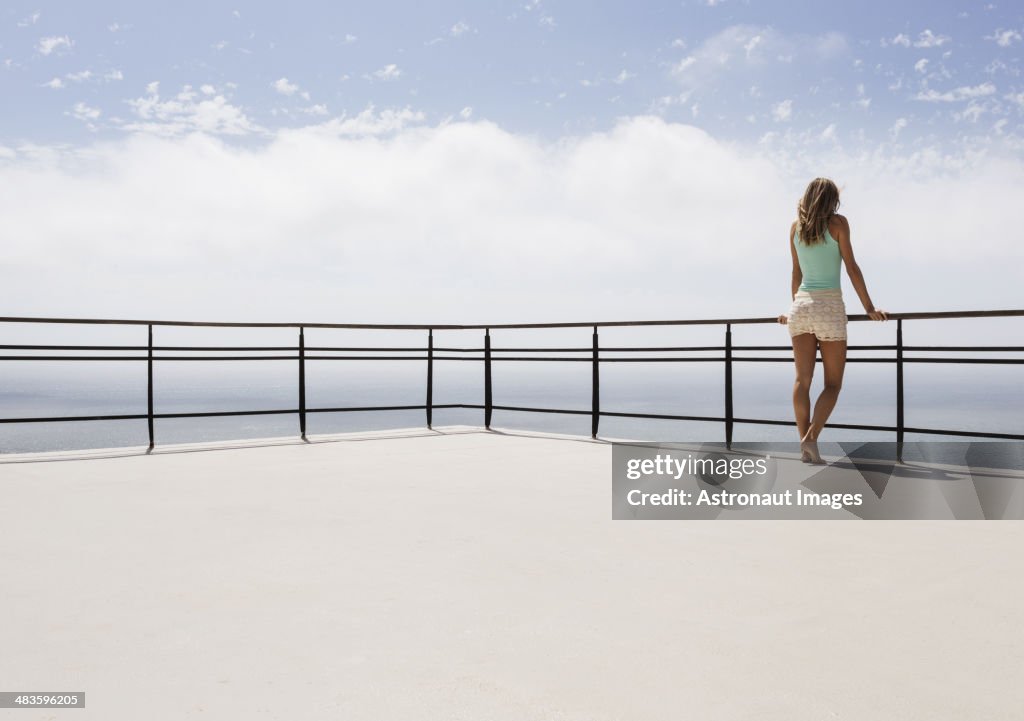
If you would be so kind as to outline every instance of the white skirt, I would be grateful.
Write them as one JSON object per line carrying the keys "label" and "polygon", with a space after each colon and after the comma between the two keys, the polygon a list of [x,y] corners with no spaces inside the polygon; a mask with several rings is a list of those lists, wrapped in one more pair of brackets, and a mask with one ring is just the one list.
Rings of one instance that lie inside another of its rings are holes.
{"label": "white skirt", "polygon": [[847,337],[847,319],[845,306],[840,288],[818,290],[798,291],[793,300],[790,310],[787,323],[791,337],[806,333],[814,334],[819,341],[845,341]]}

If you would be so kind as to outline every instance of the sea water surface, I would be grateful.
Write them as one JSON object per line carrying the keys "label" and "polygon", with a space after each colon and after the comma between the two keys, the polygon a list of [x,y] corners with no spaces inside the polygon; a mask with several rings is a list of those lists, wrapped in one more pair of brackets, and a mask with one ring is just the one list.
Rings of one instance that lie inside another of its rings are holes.
{"label": "sea water surface", "polygon": [[[137,361],[6,361],[0,365],[0,418],[145,414],[147,405],[146,363]],[[915,427],[1024,434],[1024,386],[1019,365],[965,365],[905,364],[905,425]],[[293,360],[189,362],[157,361],[154,370],[155,413],[292,409],[298,408],[298,362]],[[492,362],[493,404],[580,410],[588,414],[570,415],[494,410],[491,427],[590,435],[592,369],[588,353],[552,352],[548,354],[581,358],[578,362],[496,361]],[[722,362],[607,362],[600,365],[600,406],[603,411],[710,416],[724,416],[724,368]],[[422,360],[311,360],[306,360],[306,402],[309,409],[346,406],[423,405],[426,397],[426,363]],[[0,424],[0,453],[136,446],[148,444],[146,420]],[[791,420],[792,361],[786,352],[737,351],[737,355],[779,357],[779,363],[737,362],[732,366],[735,417]],[[896,371],[891,363],[849,363],[833,423],[896,425]],[[297,436],[298,414],[291,414],[155,420],[155,440],[159,444]],[[433,403],[484,403],[483,362],[444,359],[470,356],[443,349],[483,346],[479,332],[435,333]],[[666,441],[723,441],[723,423],[601,417],[602,437]],[[601,329],[602,358],[639,357],[641,353],[614,349],[633,346],[722,343],[721,327],[665,330]],[[424,410],[308,413],[307,432],[317,434],[426,426]],[[203,331],[158,328],[157,345],[226,344],[295,345],[294,330],[228,332],[223,329]],[[325,355],[318,347],[420,347],[425,338],[396,333],[389,335],[306,331],[308,355]],[[588,347],[591,341],[590,329],[570,329],[553,341],[551,333],[495,332],[493,342],[495,360],[509,347]],[[115,329],[75,329],[70,342],[139,344],[139,327]],[[794,440],[795,428],[737,423],[733,438],[743,441]],[[433,425],[483,425],[482,409],[434,409]],[[827,429],[824,440],[895,440],[892,432]],[[779,343],[778,329],[752,328],[734,332],[734,344]],[[872,329],[855,342],[891,342],[891,328]],[[38,328],[34,334],[8,334],[4,342],[39,342]],[[907,440],[938,440],[941,436],[908,434]],[[688,357],[721,356],[715,352],[689,352]],[[140,354],[136,350],[100,352],[116,355]],[[820,364],[813,392],[821,387]],[[159,353],[182,356],[185,352],[169,350]]]}

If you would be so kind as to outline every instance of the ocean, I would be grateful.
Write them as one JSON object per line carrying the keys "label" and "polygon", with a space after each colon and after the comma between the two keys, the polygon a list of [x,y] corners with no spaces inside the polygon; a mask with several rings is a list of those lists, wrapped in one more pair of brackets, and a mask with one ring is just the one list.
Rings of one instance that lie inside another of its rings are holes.
{"label": "ocean", "polygon": [[[0,367],[0,418],[146,413],[146,364],[129,362],[9,362]],[[1024,434],[1024,391],[1019,366],[950,366],[908,364],[905,371],[906,426]],[[154,375],[154,401],[156,413],[298,408],[297,363],[288,360],[228,363],[157,363]],[[724,377],[721,363],[610,363],[601,365],[601,409],[609,411],[721,416],[724,412]],[[413,361],[311,361],[307,361],[307,408],[425,403],[426,363]],[[589,363],[507,362],[493,362],[493,404],[591,410],[591,368]],[[146,445],[146,420],[63,423],[0,424],[0,453],[12,453]],[[156,420],[156,444],[298,436],[297,414]],[[850,364],[833,422],[895,425],[895,368],[887,364]],[[792,372],[790,364],[738,363],[734,366],[734,414],[738,417],[790,420]],[[600,436],[663,441],[723,441],[723,423],[602,417]],[[309,435],[370,430],[426,427],[422,409],[376,412],[308,413]],[[433,403],[483,403],[483,364],[476,362],[435,361]],[[590,435],[590,415],[545,414],[494,410],[491,427]],[[794,428],[739,423],[733,437],[739,441],[795,440]],[[482,409],[434,409],[433,425],[483,425]],[[822,440],[894,441],[893,433],[827,429]],[[940,436],[908,434],[906,440],[939,440]]]}

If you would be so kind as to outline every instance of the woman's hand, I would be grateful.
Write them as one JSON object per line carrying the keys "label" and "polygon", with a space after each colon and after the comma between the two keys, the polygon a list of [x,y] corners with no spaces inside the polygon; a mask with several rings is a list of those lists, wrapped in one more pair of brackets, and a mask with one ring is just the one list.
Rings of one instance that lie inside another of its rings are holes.
{"label": "woman's hand", "polygon": [[788,324],[788,316],[784,315],[779,315],[778,318],[778,323],[785,325]]}
{"label": "woman's hand", "polygon": [[867,315],[873,320],[878,321],[886,321],[888,318],[887,312],[883,310],[879,309],[874,309],[867,311]]}

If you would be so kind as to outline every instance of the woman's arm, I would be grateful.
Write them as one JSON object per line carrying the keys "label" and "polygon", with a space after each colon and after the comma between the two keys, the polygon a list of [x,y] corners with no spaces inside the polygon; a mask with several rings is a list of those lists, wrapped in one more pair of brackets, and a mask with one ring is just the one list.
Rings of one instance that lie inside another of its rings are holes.
{"label": "woman's arm", "polygon": [[802,281],[802,272],[800,268],[798,257],[794,243],[794,236],[797,223],[795,221],[791,226],[789,237],[789,244],[791,252],[792,262],[791,293],[791,297],[795,298],[797,292]]}
{"label": "woman's arm", "polygon": [[835,226],[836,232],[832,233],[839,246],[841,255],[846,267],[847,273],[862,304],[866,313],[874,320],[887,320],[887,315],[885,311],[876,309],[869,295],[863,275],[854,257],[850,235],[849,223],[845,217],[838,214],[834,216],[837,222],[830,224]]}
{"label": "woman's arm", "polygon": [[[802,281],[802,272],[799,265],[799,261],[793,241],[796,227],[796,221],[791,226],[789,237],[789,243],[792,259],[791,296],[795,298],[797,292]],[[778,322],[782,324],[788,324],[788,317],[785,315],[778,315]]]}

